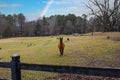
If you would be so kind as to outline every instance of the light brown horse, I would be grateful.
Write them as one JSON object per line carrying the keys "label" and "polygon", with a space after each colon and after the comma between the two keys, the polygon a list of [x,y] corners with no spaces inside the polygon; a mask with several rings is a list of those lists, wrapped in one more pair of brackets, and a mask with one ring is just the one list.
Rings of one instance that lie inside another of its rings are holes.
{"label": "light brown horse", "polygon": [[58,43],[58,47],[60,51],[60,56],[62,56],[64,52],[65,43],[64,45],[63,41],[63,37],[61,37],[59,38],[60,42]]}

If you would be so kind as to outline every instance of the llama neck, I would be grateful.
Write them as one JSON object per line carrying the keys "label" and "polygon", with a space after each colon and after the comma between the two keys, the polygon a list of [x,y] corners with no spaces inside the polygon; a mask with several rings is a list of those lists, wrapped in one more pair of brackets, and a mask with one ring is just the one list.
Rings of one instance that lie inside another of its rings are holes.
{"label": "llama neck", "polygon": [[60,44],[62,44],[62,42],[64,41],[60,40]]}

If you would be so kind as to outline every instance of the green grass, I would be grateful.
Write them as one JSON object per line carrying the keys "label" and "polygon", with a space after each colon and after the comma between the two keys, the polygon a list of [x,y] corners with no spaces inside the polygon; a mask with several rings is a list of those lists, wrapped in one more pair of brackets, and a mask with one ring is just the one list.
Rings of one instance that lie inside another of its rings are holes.
{"label": "green grass", "polygon": [[[11,56],[14,54],[19,54],[21,57],[21,62],[28,63],[44,64],[63,65],[81,66],[85,66],[104,67],[115,67],[120,68],[120,63],[119,59],[120,55],[120,41],[117,41],[105,38],[108,36],[112,37],[120,37],[120,32],[107,32],[105,33],[98,32],[94,33],[94,36],[91,36],[91,33],[85,34],[82,36],[71,36],[73,35],[68,36],[64,35],[64,39],[65,47],[64,55],[62,57],[58,56],[60,55],[59,50],[57,46],[59,41],[57,38],[59,36],[55,36],[51,37],[52,36],[46,37],[23,37],[3,39],[0,39],[0,47],[2,48],[0,51],[0,56],[1,60],[0,61],[11,61]],[[70,39],[70,41],[67,41],[67,37],[71,38]],[[31,42],[32,46],[28,46]]]}

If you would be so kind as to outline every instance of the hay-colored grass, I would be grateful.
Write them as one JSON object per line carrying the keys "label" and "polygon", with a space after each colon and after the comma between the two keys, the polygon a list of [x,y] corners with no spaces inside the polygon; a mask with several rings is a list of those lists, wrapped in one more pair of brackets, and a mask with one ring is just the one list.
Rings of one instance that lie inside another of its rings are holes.
{"label": "hay-colored grass", "polygon": [[[59,50],[57,46],[59,41],[59,40],[56,38],[60,36],[56,36],[50,37],[52,36],[44,37],[25,37],[19,38],[21,37],[16,38],[0,39],[0,48],[2,48],[0,51],[0,61],[11,61],[11,56],[14,54],[19,54],[21,57],[21,62],[27,63],[42,64],[62,65],[83,66],[87,66],[102,67],[120,67],[120,63],[119,59],[120,55],[120,41],[116,41],[109,39],[107,39],[107,36],[114,37],[120,37],[120,32],[113,32],[105,33],[97,32],[99,33],[95,33],[94,36],[89,35],[92,33],[85,34],[82,36],[75,36],[69,35],[71,36],[64,35],[64,39],[65,47],[64,55],[62,57],[58,56],[60,55]],[[68,36],[70,39],[70,41],[67,41]]]}

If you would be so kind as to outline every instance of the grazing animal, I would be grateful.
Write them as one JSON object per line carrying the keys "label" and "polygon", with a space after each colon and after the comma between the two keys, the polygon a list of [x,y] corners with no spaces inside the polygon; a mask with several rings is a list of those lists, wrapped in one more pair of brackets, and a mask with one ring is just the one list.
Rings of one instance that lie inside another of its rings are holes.
{"label": "grazing animal", "polygon": [[67,38],[67,42],[68,41],[71,39]]}
{"label": "grazing animal", "polygon": [[110,39],[110,36],[107,36],[107,39]]}
{"label": "grazing animal", "polygon": [[58,47],[60,51],[60,56],[62,56],[64,52],[65,43],[64,45],[63,41],[63,37],[60,37],[59,39],[60,41],[58,45]]}
{"label": "grazing animal", "polygon": [[0,50],[2,49],[1,47]]}

